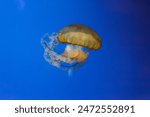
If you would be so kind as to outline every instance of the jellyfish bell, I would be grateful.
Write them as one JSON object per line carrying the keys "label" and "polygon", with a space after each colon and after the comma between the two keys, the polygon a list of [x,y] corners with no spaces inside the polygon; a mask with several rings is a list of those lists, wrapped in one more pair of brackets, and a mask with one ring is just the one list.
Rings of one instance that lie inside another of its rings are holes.
{"label": "jellyfish bell", "polygon": [[66,27],[65,27],[61,30],[60,31],[58,35],[58,41],[60,41],[62,43],[67,43],[75,45],[78,45],[83,47],[87,47],[87,48],[96,50],[100,49],[100,48],[102,45],[101,37],[97,34],[97,32],[90,28],[86,26],[79,24],[73,24],[75,25],[70,25]]}
{"label": "jellyfish bell", "polygon": [[[84,65],[88,57],[90,49],[91,50],[97,50],[101,48],[102,42],[100,37],[95,31],[90,28],[83,25],[77,24],[73,24],[75,25],[70,25],[61,29],[59,33],[54,33],[51,35],[47,34],[42,37],[41,42],[44,48],[44,59],[52,65],[63,70],[68,71],[68,72],[70,75],[73,70],[77,69],[83,65]],[[59,44],[66,44],[66,46],[63,53],[60,53],[56,51]]]}
{"label": "jellyfish bell", "polygon": [[[65,27],[59,32],[58,37],[58,41],[62,42],[60,43],[65,43],[69,44],[66,49],[65,52],[65,54],[69,56],[71,59],[73,57],[77,58],[78,62],[85,61],[87,58],[89,54],[89,52],[85,51],[84,52],[82,48],[85,47],[89,49],[91,49],[98,50],[101,46],[102,42],[100,37],[95,31],[88,27],[83,25],[77,24],[74,25],[72,25]],[[71,43],[71,47],[70,45]]]}

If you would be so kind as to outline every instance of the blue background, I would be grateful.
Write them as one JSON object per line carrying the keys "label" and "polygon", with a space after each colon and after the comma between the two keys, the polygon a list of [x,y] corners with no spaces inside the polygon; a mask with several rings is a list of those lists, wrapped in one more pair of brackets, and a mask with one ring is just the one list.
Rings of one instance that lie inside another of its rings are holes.
{"label": "blue background", "polygon": [[[0,99],[150,99],[150,11],[150,4],[149,0],[1,0],[0,3]],[[73,72],[72,77],[68,77],[67,72],[62,71],[50,65],[44,60],[43,55],[44,51],[40,42],[42,36],[46,33],[58,32],[62,27],[72,24],[79,24],[77,23],[86,25],[97,31],[101,36],[103,40],[103,47],[98,51],[91,51],[87,63],[81,68]]]}

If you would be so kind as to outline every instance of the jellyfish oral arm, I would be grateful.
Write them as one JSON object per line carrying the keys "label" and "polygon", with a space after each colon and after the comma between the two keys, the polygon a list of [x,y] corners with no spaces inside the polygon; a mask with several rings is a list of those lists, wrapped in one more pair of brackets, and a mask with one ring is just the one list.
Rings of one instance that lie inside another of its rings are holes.
{"label": "jellyfish oral arm", "polygon": [[57,35],[52,34],[52,35],[47,34],[41,39],[41,43],[44,48],[44,57],[47,62],[52,65],[63,70],[68,71],[69,71],[69,73],[74,70],[80,67],[85,63],[87,56],[85,56],[85,52],[82,51],[82,47],[81,47],[74,45],[67,45],[63,54],[60,54],[56,52],[56,48],[59,43],[57,39]]}

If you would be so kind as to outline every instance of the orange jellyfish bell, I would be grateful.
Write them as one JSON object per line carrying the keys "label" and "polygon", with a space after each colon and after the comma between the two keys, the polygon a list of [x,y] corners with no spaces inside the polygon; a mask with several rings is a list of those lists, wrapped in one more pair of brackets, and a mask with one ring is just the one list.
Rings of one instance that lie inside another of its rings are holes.
{"label": "orange jellyfish bell", "polygon": [[58,35],[58,40],[62,43],[66,43],[76,45],[82,46],[87,48],[96,50],[100,49],[100,48],[102,45],[101,37],[99,36],[97,32],[90,28],[86,26],[79,24],[73,24],[75,25],[70,25],[66,27],[65,27],[61,30],[60,31]]}

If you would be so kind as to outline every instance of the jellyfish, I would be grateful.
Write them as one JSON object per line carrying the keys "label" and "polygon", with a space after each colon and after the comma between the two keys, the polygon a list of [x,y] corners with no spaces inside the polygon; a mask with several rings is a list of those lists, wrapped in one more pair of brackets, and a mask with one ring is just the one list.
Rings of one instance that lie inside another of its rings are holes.
{"label": "jellyfish", "polygon": [[[44,57],[47,62],[56,67],[63,70],[68,71],[68,74],[71,75],[72,71],[79,68],[85,64],[89,55],[90,50],[96,50],[100,49],[102,45],[102,41],[100,36],[99,36],[97,32],[90,28],[86,26],[79,24],[74,24],[65,27],[58,32],[60,33],[52,33],[51,35],[47,34],[46,34],[42,37],[41,42],[44,48]],[[65,44],[66,46],[63,53],[60,53],[56,51],[59,44]]]}

